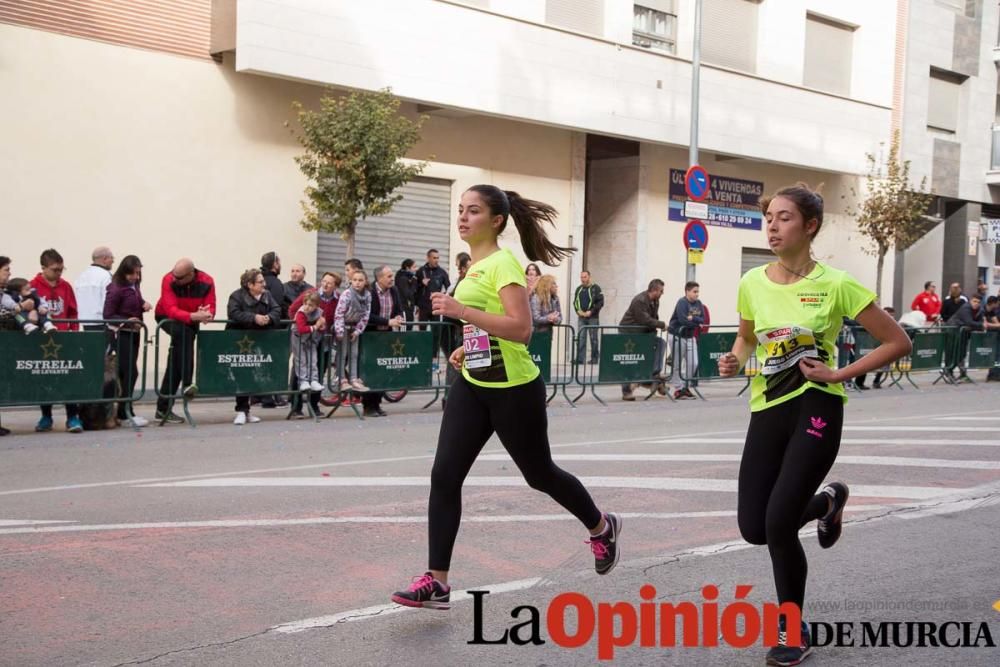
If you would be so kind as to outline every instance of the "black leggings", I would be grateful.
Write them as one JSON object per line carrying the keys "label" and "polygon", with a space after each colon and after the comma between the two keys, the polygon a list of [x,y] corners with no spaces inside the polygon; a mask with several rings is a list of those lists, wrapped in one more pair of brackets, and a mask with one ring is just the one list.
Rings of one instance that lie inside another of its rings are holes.
{"label": "black leggings", "polygon": [[814,495],[832,466],[839,450],[843,420],[843,398],[810,388],[803,394],[783,404],[752,413],[739,474],[738,503],[738,522],[742,537],[752,544],[767,545],[770,553],[779,603],[792,602],[803,606],[808,565],[797,533],[802,526],[825,515],[828,508],[828,495]]}
{"label": "black leggings", "polygon": [[485,443],[495,432],[531,488],[546,493],[575,516],[589,529],[597,528],[601,520],[601,514],[587,491],[577,478],[556,466],[552,460],[548,441],[545,386],[540,377],[525,385],[501,389],[479,387],[460,377],[450,389],[440,431],[437,449],[432,471],[429,505],[429,570],[448,571],[461,517],[462,485]]}

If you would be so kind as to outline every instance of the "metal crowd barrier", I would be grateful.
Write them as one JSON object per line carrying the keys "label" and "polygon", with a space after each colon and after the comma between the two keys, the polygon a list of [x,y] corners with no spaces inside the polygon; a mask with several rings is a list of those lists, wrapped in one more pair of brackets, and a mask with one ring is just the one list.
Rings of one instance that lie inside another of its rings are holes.
{"label": "metal crowd barrier", "polygon": [[571,407],[576,407],[567,392],[567,388],[575,379],[576,346],[578,341],[574,327],[564,324],[557,324],[533,332],[528,348],[528,352],[540,370],[542,378],[551,391],[546,400],[549,404],[560,391]]}
{"label": "metal crowd barrier", "polygon": [[[733,380],[719,375],[718,362],[720,358],[730,352],[738,335],[739,325],[709,325],[706,331],[702,330],[699,334],[690,338],[683,338],[675,335],[672,356],[673,362],[671,379],[678,377],[685,386],[696,394],[699,399],[706,400],[698,388],[699,381]],[[741,395],[748,387],[757,365],[755,353],[751,352],[744,373],[747,382],[737,395]]]}
{"label": "metal crowd barrier", "polygon": [[[53,319],[53,324],[76,324],[82,327],[100,327],[100,330],[56,331],[46,332],[41,328],[27,335],[20,329],[0,331],[0,374],[5,379],[0,384],[0,407],[29,406],[48,406],[60,404],[106,406],[105,411],[80,416],[87,428],[92,419],[95,428],[104,428],[115,416],[112,412],[116,403],[140,401],[145,392],[148,331],[141,321],[115,319],[115,320]],[[127,385],[129,396],[123,395]]]}
{"label": "metal crowd barrier", "polygon": [[596,368],[589,364],[575,366],[575,381],[581,388],[580,393],[569,400],[575,404],[588,392],[602,405],[607,405],[597,394],[595,388],[599,385],[618,385],[647,384],[653,388],[644,400],[649,400],[655,393],[657,387],[666,381],[662,374],[667,350],[666,340],[642,327],[584,325],[577,331],[577,337],[590,336],[590,331],[597,330],[600,348],[599,363]]}

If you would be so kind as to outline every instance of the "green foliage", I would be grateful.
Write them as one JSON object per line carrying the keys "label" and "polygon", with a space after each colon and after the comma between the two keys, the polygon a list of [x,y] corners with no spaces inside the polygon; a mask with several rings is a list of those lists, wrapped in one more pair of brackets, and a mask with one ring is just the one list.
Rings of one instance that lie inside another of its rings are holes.
{"label": "green foliage", "polygon": [[926,177],[916,187],[910,181],[910,160],[901,161],[899,154],[900,140],[898,131],[893,135],[888,154],[882,164],[873,154],[866,154],[869,168],[866,176],[863,198],[853,186],[850,190],[853,199],[860,202],[855,209],[849,209],[848,213],[856,219],[860,231],[872,244],[862,250],[877,257],[877,284],[876,291],[880,296],[884,258],[890,249],[904,249],[908,247],[925,233],[924,216],[934,196],[926,192]]}
{"label": "green foliage", "polygon": [[356,225],[367,217],[387,214],[402,196],[393,193],[424,170],[426,162],[407,164],[400,159],[420,140],[420,132],[426,116],[413,121],[399,114],[400,102],[388,88],[377,92],[357,91],[338,98],[330,92],[321,99],[319,111],[306,110],[299,102],[293,103],[301,131],[292,131],[306,152],[294,159],[309,182],[305,190],[306,200],[302,202],[303,218],[300,223],[305,230],[338,233],[348,242],[348,254],[353,256]]}

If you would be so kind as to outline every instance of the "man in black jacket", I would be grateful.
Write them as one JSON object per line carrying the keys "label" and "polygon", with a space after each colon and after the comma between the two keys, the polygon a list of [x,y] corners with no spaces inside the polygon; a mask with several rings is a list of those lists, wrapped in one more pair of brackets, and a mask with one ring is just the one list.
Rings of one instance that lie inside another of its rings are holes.
{"label": "man in black jacket", "polygon": [[[272,251],[263,254],[261,258],[261,266],[260,271],[264,278],[266,289],[269,293],[273,302],[278,305],[280,312],[280,319],[285,320],[288,314],[288,305],[285,301],[285,288],[279,277],[281,270],[281,262],[276,252]],[[268,408],[284,407],[289,404],[283,395],[263,396],[260,401],[261,407]]]}
{"label": "man in black jacket", "polygon": [[[374,283],[371,288],[372,295],[371,308],[366,331],[388,331],[401,326],[405,323],[402,307],[402,301],[398,291],[393,284],[394,276],[392,268],[387,265],[380,265],[374,272]],[[381,406],[383,392],[369,392],[362,395],[362,401],[365,417],[381,417],[386,415]]]}
{"label": "man in black jacket", "polygon": [[418,281],[414,271],[415,263],[413,259],[406,259],[402,262],[400,270],[396,272],[395,279],[395,286],[399,294],[402,305],[403,313],[407,321],[414,321],[414,315],[415,301]]}
{"label": "man in black jacket", "polygon": [[963,304],[968,303],[968,299],[962,292],[962,286],[957,282],[950,285],[948,296],[942,301],[939,321],[947,323],[950,318],[960,309]]}
{"label": "man in black jacket", "polygon": [[[664,282],[659,279],[652,279],[646,291],[635,296],[620,322],[620,326],[629,327],[628,331],[635,331],[639,328],[646,332],[654,332],[667,328],[666,322],[659,320],[659,300],[664,290]],[[657,336],[654,359],[654,378],[660,378],[664,361],[665,341]],[[630,401],[635,400],[632,391],[632,385],[627,383],[622,385],[623,400]],[[666,389],[662,382],[656,387],[661,394],[665,394]]]}
{"label": "man in black jacket", "polygon": [[[447,292],[451,284],[447,271],[439,265],[440,255],[437,249],[430,249],[427,253],[427,262],[417,272],[417,287],[416,304],[419,311],[419,321],[441,321],[441,317],[432,316],[431,295],[438,292]],[[444,351],[445,364],[452,350],[446,349],[449,341],[447,336],[442,335],[445,329],[441,326],[432,326],[434,349],[435,356],[439,348]]]}
{"label": "man in black jacket", "polygon": [[578,317],[578,331],[580,331],[577,348],[577,364],[584,364],[587,340],[589,335],[591,349],[590,364],[597,364],[599,357],[599,329],[581,330],[585,326],[600,326],[599,314],[604,305],[604,296],[599,285],[593,283],[589,270],[583,270],[580,277],[581,283],[575,290],[573,305]]}

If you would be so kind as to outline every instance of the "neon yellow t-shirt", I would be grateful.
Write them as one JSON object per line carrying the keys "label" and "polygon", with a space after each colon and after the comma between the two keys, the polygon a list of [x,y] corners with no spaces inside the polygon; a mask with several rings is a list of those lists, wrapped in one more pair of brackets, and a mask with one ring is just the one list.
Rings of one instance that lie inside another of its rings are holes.
{"label": "neon yellow t-shirt", "polygon": [[758,342],[756,353],[759,371],[751,381],[750,411],[759,411],[788,401],[813,388],[848,399],[842,383],[830,384],[807,381],[797,365],[802,358],[817,358],[835,370],[837,366],[836,342],[844,316],[853,319],[875,300],[875,294],[863,286],[847,273],[817,262],[809,276],[787,286],[773,282],[766,276],[765,266],[757,267],[747,272],[740,281],[738,293],[738,310],[742,319],[753,321]]}
{"label": "neon yellow t-shirt", "polygon": [[[502,388],[526,384],[538,377],[540,371],[529,355],[526,345],[492,336],[472,325],[466,323],[463,329],[463,341],[466,357],[462,375],[470,382],[483,387]],[[455,298],[464,305],[492,314],[505,314],[499,295],[500,290],[509,285],[526,286],[525,274],[517,259],[508,249],[502,249],[471,265],[455,292]]]}

